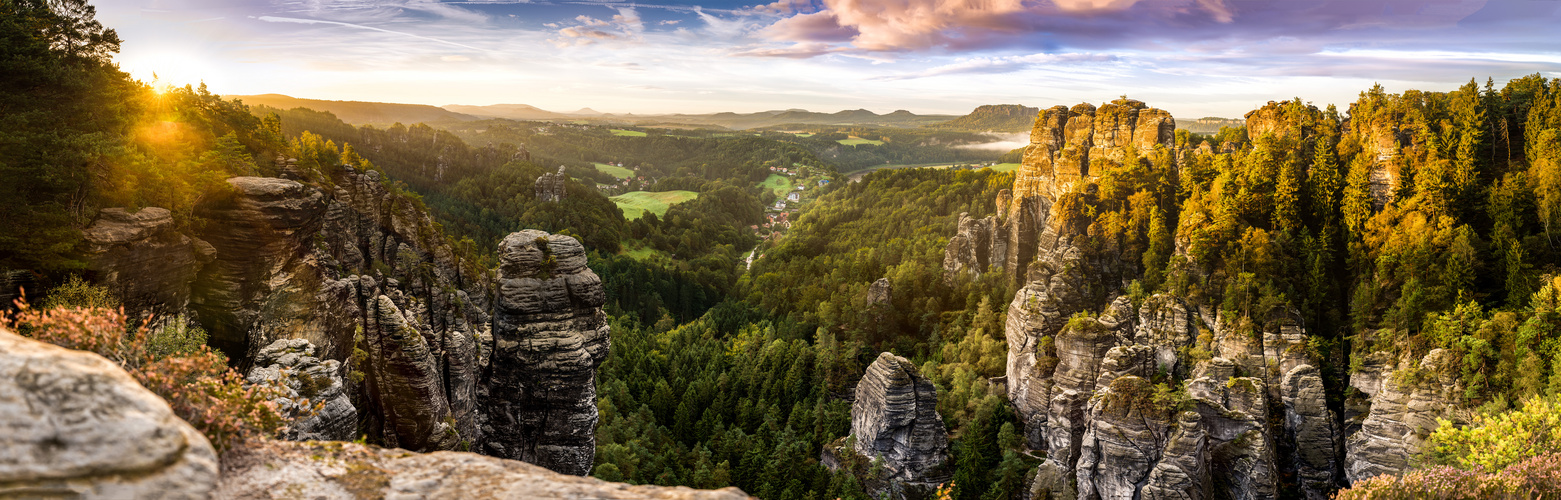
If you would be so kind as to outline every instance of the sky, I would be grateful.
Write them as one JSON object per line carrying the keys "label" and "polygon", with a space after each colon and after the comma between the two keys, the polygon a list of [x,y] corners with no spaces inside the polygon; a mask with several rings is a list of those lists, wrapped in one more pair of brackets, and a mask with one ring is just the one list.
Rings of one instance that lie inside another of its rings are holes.
{"label": "sky", "polygon": [[222,96],[276,93],[304,98],[448,105],[527,104],[554,111],[594,110],[616,114],[744,112],[797,108],[828,112],[863,108],[882,113],[903,109],[918,113],[963,114],[981,104],[1068,105],[1129,96],[1183,117],[1238,117],[1268,101],[1296,98],[1345,110],[1360,92],[1379,82],[1388,90],[1451,90],[1475,78],[1481,85],[1535,73],[1561,78],[1561,0],[1424,1],[1182,0],[721,0],[94,0],[100,21],[124,40],[117,62],[134,77],[155,85],[203,83]]}

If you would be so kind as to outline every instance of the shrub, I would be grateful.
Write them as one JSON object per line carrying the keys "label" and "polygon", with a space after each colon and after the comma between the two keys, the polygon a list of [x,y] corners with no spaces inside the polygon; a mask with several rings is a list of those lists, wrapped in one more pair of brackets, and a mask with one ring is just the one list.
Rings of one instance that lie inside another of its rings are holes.
{"label": "shrub", "polygon": [[20,300],[18,311],[0,323],[32,338],[64,347],[97,353],[119,365],[141,384],[168,402],[176,414],[204,434],[219,452],[249,438],[276,435],[286,423],[272,400],[284,394],[280,388],[247,384],[237,372],[228,367],[224,356],[204,345],[205,334],[198,328],[190,328],[179,316],[155,329],[144,326],[129,328],[122,309],[68,306],[35,310]]}
{"label": "shrub", "polygon": [[1561,454],[1548,454],[1522,460],[1498,472],[1470,471],[1447,466],[1438,466],[1409,472],[1401,476],[1381,475],[1358,482],[1351,488],[1339,491],[1334,500],[1382,500],[1415,499],[1473,500],[1480,499],[1552,499],[1561,497]]}
{"label": "shrub", "polygon": [[1429,442],[1432,461],[1471,470],[1501,470],[1513,464],[1535,457],[1561,453],[1561,402],[1536,397],[1525,401],[1519,410],[1504,413],[1475,415],[1469,427],[1458,427],[1445,420],[1439,420],[1440,427],[1430,435]]}

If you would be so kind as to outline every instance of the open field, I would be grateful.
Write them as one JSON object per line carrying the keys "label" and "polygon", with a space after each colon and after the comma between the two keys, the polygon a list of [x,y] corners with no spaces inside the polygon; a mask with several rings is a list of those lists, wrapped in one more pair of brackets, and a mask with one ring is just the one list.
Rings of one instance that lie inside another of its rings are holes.
{"label": "open field", "polygon": [[645,132],[626,130],[615,129],[611,129],[612,133],[617,136],[638,137],[644,137],[647,135]]}
{"label": "open field", "polygon": [[795,187],[789,177],[777,174],[771,174],[762,182],[758,186],[770,190],[778,196],[784,196]]}
{"label": "open field", "polygon": [[1016,170],[1021,164],[1017,163],[1002,163],[991,167],[988,167],[998,172],[1008,172]]}
{"label": "open field", "polygon": [[869,140],[856,137],[852,137],[847,139],[836,141],[843,145],[853,146],[866,144],[869,145],[882,145],[884,141],[876,140]]}
{"label": "open field", "polygon": [[599,163],[593,163],[593,164],[597,170],[612,175],[617,178],[622,179],[631,177],[634,173],[633,171],[627,168],[620,167]]}
{"label": "open field", "polygon": [[631,220],[638,219],[647,211],[654,213],[658,216],[664,216],[670,205],[692,200],[698,197],[697,192],[680,190],[676,191],[654,192],[636,191],[614,196],[610,198],[622,211],[626,219]]}

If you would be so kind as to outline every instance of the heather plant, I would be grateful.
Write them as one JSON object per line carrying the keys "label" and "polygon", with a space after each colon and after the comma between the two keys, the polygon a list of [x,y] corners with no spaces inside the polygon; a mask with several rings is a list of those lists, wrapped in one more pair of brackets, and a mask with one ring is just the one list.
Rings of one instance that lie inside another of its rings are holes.
{"label": "heather plant", "polygon": [[144,325],[129,327],[123,309],[69,306],[35,309],[18,300],[18,310],[0,324],[38,340],[68,348],[94,352],[118,364],[141,384],[168,402],[175,413],[201,431],[219,451],[250,438],[276,435],[287,423],[272,400],[283,394],[279,387],[246,384],[241,376],[227,365],[225,357],[202,343],[205,335],[199,328],[187,326],[183,319],[177,317],[154,329]]}
{"label": "heather plant", "polygon": [[1497,472],[1487,472],[1481,469],[1471,471],[1448,466],[1439,466],[1412,471],[1401,476],[1382,475],[1357,482],[1351,488],[1339,491],[1334,500],[1387,500],[1410,499],[1472,500],[1479,499],[1561,499],[1561,454],[1552,453],[1521,460]]}

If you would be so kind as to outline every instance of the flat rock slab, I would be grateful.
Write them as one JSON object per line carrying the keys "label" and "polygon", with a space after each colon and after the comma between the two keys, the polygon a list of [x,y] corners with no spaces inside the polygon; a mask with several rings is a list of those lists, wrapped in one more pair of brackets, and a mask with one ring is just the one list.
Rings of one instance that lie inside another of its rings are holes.
{"label": "flat rock slab", "polygon": [[573,499],[746,500],[752,498],[732,486],[719,490],[697,490],[685,487],[637,486],[557,473],[533,464],[463,452],[438,452],[421,454],[399,449],[388,449],[343,442],[303,442],[264,441],[227,453],[220,487],[214,497],[232,500],[278,499],[353,500],[365,498],[404,499],[517,499],[556,500]]}

